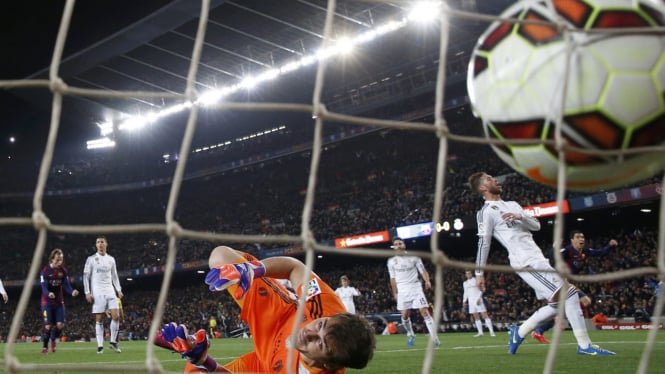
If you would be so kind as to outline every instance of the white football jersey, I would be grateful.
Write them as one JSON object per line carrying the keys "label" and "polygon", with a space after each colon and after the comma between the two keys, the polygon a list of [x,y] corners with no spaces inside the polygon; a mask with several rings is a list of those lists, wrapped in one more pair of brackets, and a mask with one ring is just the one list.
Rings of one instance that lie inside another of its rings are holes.
{"label": "white football jersey", "polygon": [[360,292],[354,287],[348,287],[339,287],[335,290],[335,294],[339,297],[349,313],[355,313],[355,306],[353,296],[360,296]]}
{"label": "white football jersey", "polygon": [[[496,239],[508,250],[510,265],[514,268],[521,268],[533,263],[538,263],[546,259],[541,250],[535,242],[530,231],[537,231],[541,228],[539,221],[525,212],[519,204],[513,201],[496,200],[498,201],[487,201],[477,214],[478,233],[479,241],[476,262],[476,266],[485,266],[488,257],[492,238]],[[520,213],[523,219],[510,222],[502,218],[503,213]],[[476,270],[476,274],[483,274],[483,271]]]}
{"label": "white football jersey", "polygon": [[482,293],[478,287],[475,278],[470,278],[463,282],[463,290],[464,288],[463,297],[463,302],[468,302],[469,306],[470,304],[476,305],[477,301],[482,298]]}
{"label": "white football jersey", "polygon": [[422,274],[425,270],[421,257],[406,255],[399,255],[390,258],[387,263],[389,274],[391,279],[395,279],[396,285],[400,290],[403,287],[421,286],[418,274]]}
{"label": "white football jersey", "polygon": [[117,271],[115,259],[111,256],[107,254],[103,256],[96,252],[95,254],[88,257],[84,269],[84,286],[85,294],[99,295],[104,294],[110,294],[115,295],[116,291],[121,291],[121,288]]}

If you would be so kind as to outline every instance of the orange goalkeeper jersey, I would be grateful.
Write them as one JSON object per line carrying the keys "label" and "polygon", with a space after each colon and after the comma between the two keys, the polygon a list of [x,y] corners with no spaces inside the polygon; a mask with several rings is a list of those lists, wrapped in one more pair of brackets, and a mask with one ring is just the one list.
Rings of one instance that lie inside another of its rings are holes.
{"label": "orange goalkeeper jersey", "polygon": [[[298,303],[279,282],[271,278],[260,278],[254,280],[250,288],[244,296],[241,317],[248,325],[253,336],[255,351],[245,355],[223,366],[233,373],[245,372],[276,373],[288,373],[287,366],[289,351],[286,345],[286,340],[292,332],[296,320]],[[346,312],[344,305],[331,288],[316,275],[312,273],[307,288],[305,311],[302,324],[306,324],[317,318],[332,316],[336,314]],[[313,369],[300,360],[300,353],[295,350],[293,373],[299,373],[301,369],[313,374],[331,374],[345,373],[344,369],[332,371]]]}

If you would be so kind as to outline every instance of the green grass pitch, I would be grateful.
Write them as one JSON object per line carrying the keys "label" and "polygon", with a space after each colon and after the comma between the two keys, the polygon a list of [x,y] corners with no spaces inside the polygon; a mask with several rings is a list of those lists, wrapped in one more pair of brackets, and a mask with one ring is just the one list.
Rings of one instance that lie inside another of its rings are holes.
{"label": "green grass pitch", "polygon": [[[528,337],[515,356],[507,355],[507,332],[501,332],[494,337],[473,338],[472,333],[454,333],[440,334],[441,347],[436,349],[431,373],[537,373],[543,371],[549,345],[540,344]],[[40,354],[41,343],[24,343],[15,345],[15,351],[19,361],[24,364],[35,364],[47,366],[31,366],[25,373],[70,373],[74,372],[99,373],[106,371],[129,373],[146,373],[144,367],[146,342],[121,342],[122,353],[118,354],[106,347],[103,355],[96,354],[96,343],[58,343],[58,351],[44,356]],[[617,352],[617,356],[607,357],[578,356],[571,331],[563,332],[554,373],[636,373],[647,336],[647,331],[590,331],[592,340],[604,348]],[[374,359],[365,370],[347,370],[347,373],[421,373],[428,337],[422,334],[417,337],[415,347],[407,347],[405,335],[377,336],[377,348]],[[225,362],[251,350],[251,339],[217,339],[212,341],[209,353],[220,362]],[[649,364],[649,373],[662,373],[665,367],[665,332],[659,331],[655,348]],[[164,369],[170,372],[181,373],[184,362],[179,356],[157,347],[157,357]],[[63,364],[92,365],[100,370],[76,371],[62,367]],[[0,355],[3,365],[0,372],[5,372],[4,361],[6,344],[0,344]],[[136,371],[124,369],[132,366],[138,367]]]}

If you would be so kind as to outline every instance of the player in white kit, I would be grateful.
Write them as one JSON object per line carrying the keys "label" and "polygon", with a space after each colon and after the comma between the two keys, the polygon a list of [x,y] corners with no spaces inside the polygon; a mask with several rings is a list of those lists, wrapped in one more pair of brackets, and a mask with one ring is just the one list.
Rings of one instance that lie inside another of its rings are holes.
{"label": "player in white kit", "polygon": [[398,252],[396,256],[389,258],[387,264],[390,277],[390,282],[393,296],[397,303],[397,308],[401,313],[402,323],[407,333],[407,346],[414,346],[415,337],[410,318],[410,309],[418,309],[423,318],[431,338],[435,343],[436,347],[441,345],[437,336],[437,330],[434,325],[432,316],[429,311],[429,304],[426,298],[418,275],[421,275],[425,283],[425,288],[432,289],[429,274],[426,270],[420,257],[408,255],[404,241],[398,237],[392,239],[392,248]]}
{"label": "player in white kit", "polygon": [[354,297],[361,296],[361,294],[358,289],[349,285],[349,278],[345,275],[340,276],[340,284],[342,285],[335,290],[335,294],[339,297],[349,313],[355,314],[356,310],[354,301]]}
{"label": "player in white kit", "polygon": [[485,323],[485,324],[489,331],[491,336],[494,337],[495,335],[491,319],[490,319],[482,297],[483,292],[478,288],[476,280],[472,271],[467,269],[465,272],[466,279],[463,283],[463,305],[466,310],[468,304],[468,313],[474,316],[474,322],[478,332],[474,337],[480,337],[484,335],[482,326],[481,315]]}
{"label": "player in white kit", "polygon": [[4,302],[5,303],[7,303],[9,299],[6,291],[2,282],[2,280],[0,280],[0,296],[1,294]]}
{"label": "player in white kit", "polygon": [[116,266],[115,258],[107,254],[108,241],[103,235],[96,238],[96,246],[97,252],[87,258],[85,266],[83,279],[84,283],[85,296],[88,303],[92,303],[92,312],[95,316],[96,325],[95,332],[97,343],[97,354],[103,353],[104,332],[103,317],[108,309],[111,315],[110,332],[110,348],[120,354],[121,351],[118,345],[119,319],[119,307],[118,300],[123,297]]}
{"label": "player in white kit", "polygon": [[[492,238],[496,239],[508,252],[509,261],[512,268],[519,269],[527,268],[527,271],[518,271],[517,275],[533,288],[538,299],[547,300],[548,304],[537,310],[520,326],[510,326],[509,331],[509,354],[514,354],[525,337],[540,324],[556,315],[558,306],[558,292],[565,283],[558,273],[548,272],[554,270],[534,240],[531,232],[541,229],[539,221],[524,212],[521,206],[516,201],[505,201],[501,200],[502,187],[495,178],[483,172],[478,172],[471,175],[468,180],[470,189],[482,195],[485,201],[484,205],[477,214],[478,234],[479,239],[476,262],[477,267],[485,266],[488,258]],[[578,345],[577,353],[581,355],[607,356],[616,354],[593,344],[589,338],[580,304],[579,296],[575,287],[569,284],[565,304],[565,314],[572,328]],[[478,287],[482,291],[486,290],[483,270],[477,268],[475,273]]]}

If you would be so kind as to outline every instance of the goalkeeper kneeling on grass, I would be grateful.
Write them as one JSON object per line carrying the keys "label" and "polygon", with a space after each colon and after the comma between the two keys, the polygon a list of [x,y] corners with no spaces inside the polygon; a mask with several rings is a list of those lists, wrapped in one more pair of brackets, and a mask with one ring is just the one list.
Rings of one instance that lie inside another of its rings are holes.
{"label": "goalkeeper kneeling on grass", "polygon": [[[259,261],[254,256],[223,246],[214,249],[209,258],[209,270],[205,281],[213,292],[227,290],[241,308],[241,319],[248,324],[254,340],[254,350],[224,365],[219,364],[206,353],[210,344],[204,330],[200,330],[190,336],[185,326],[172,323],[165,325],[155,338],[154,344],[180,353],[189,360],[185,367],[185,372],[224,372],[285,373],[289,372],[325,374],[344,373],[346,367],[358,369],[364,368],[372,358],[375,347],[374,331],[363,317],[348,313],[333,289],[312,272],[306,285],[301,284],[307,269],[303,263],[293,257],[274,257]],[[276,279],[290,279],[299,297],[306,297],[305,314],[295,335],[290,336],[296,323],[298,303]],[[287,368],[289,348],[294,348],[293,368]]]}

